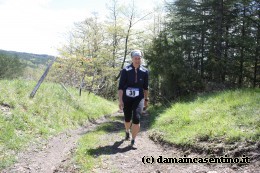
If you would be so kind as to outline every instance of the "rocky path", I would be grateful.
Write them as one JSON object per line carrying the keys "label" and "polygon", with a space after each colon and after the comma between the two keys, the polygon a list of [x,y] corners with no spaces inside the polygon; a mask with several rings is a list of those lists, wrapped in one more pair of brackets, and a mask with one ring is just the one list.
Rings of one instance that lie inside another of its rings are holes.
{"label": "rocky path", "polygon": [[[142,126],[141,131],[137,137],[135,147],[133,148],[129,146],[130,141],[124,141],[121,132],[121,136],[119,132],[123,128],[122,115],[117,113],[111,116],[117,117],[119,118],[112,120],[117,122],[112,132],[103,136],[104,141],[109,141],[104,145],[98,146],[91,151],[102,160],[102,164],[94,168],[91,172],[100,172],[104,173],[109,172],[139,172],[137,173],[146,172],[153,172],[157,173],[161,172],[166,173],[166,172],[173,173],[238,173],[236,172],[245,173],[259,173],[260,169],[259,162],[245,166],[239,167],[233,167],[227,164],[192,164],[158,163],[155,161],[160,161],[160,158],[178,158],[186,156],[191,158],[200,157],[204,158],[206,157],[192,152],[186,153],[176,148],[163,146],[150,140],[148,131],[149,123],[147,114],[142,117]],[[105,118],[105,117],[94,123],[90,123],[84,127],[78,129],[65,132],[58,135],[49,140],[44,147],[40,148],[33,147],[29,148],[27,152],[22,153],[18,155],[18,162],[14,166],[3,171],[4,172],[16,172],[37,173],[42,172],[46,173],[57,172],[79,172],[79,171],[70,158],[76,146],[77,142],[81,136],[95,129],[98,125],[106,122],[110,122],[110,118]],[[147,161],[151,161],[154,157],[154,163],[147,163]]]}
{"label": "rocky path", "polygon": [[[136,143],[134,148],[129,147],[130,141],[125,141],[116,133],[112,135],[110,134],[105,137],[108,141],[112,138],[116,140],[109,143],[110,144],[96,148],[96,154],[101,156],[107,156],[102,158],[102,165],[92,170],[94,172],[129,172],[148,173],[152,172],[157,173],[209,173],[231,173],[244,172],[242,173],[251,172],[260,172],[260,169],[255,167],[257,165],[246,167],[233,167],[229,165],[225,164],[222,165],[218,164],[186,164],[164,163],[157,163],[164,159],[159,158],[180,158],[186,156],[191,158],[200,157],[204,158],[208,156],[203,156],[193,153],[184,153],[177,148],[171,147],[162,146],[158,143],[153,142],[149,137],[149,134],[147,130],[149,122],[147,121],[148,117],[143,116],[142,119],[142,129],[137,138]],[[153,157],[154,159],[154,163],[151,163]],[[111,150],[106,150],[109,148]],[[149,161],[150,163],[145,162]]]}
{"label": "rocky path", "polygon": [[27,150],[23,152],[18,154],[18,162],[13,166],[2,171],[2,173],[49,173],[56,172],[59,167],[68,157],[76,146],[77,142],[81,136],[90,131],[94,130],[98,125],[103,123],[108,120],[105,116],[97,121],[89,123],[79,129],[71,130],[58,134],[60,135],[55,136],[47,141],[41,141],[39,145],[39,143],[32,144]]}

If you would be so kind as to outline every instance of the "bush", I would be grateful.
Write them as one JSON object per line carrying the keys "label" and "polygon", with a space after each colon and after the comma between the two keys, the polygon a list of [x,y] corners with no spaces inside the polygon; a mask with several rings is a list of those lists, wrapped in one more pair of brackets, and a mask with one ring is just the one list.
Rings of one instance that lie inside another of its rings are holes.
{"label": "bush", "polygon": [[23,73],[24,65],[22,64],[17,56],[13,56],[1,53],[0,54],[0,79],[4,79],[10,78],[8,79],[16,78],[20,76],[22,76]]}

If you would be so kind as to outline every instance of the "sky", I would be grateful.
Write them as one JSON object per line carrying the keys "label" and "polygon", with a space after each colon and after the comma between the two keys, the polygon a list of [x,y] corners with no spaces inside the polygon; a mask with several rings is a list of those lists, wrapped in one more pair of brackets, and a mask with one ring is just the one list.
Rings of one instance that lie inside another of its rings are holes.
{"label": "sky", "polygon": [[[109,2],[109,0],[0,0],[0,49],[7,50],[30,53],[54,55],[54,56],[58,55],[57,48],[65,41],[66,33],[70,31],[75,22],[79,22],[90,16],[92,12],[97,12],[101,16],[105,16],[107,11],[106,6]],[[148,10],[152,10],[158,0],[137,0],[135,1],[140,9]],[[120,0],[123,1],[127,1],[131,2],[131,0]]]}

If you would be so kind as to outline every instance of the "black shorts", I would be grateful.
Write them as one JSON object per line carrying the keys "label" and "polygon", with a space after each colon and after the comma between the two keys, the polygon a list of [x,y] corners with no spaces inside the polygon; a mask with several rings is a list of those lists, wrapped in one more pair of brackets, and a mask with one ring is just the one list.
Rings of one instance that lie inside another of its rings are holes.
{"label": "black shorts", "polygon": [[124,102],[124,109],[123,107],[125,122],[130,122],[132,119],[132,123],[135,124],[139,124],[140,122],[140,117],[142,113],[144,105],[144,99],[138,99],[134,100],[128,100]]}

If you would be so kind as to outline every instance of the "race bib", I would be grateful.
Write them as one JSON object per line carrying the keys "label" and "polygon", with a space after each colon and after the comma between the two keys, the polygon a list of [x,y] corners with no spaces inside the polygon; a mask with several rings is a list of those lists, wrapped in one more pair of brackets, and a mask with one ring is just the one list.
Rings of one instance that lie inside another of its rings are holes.
{"label": "race bib", "polygon": [[128,87],[126,90],[126,96],[134,98],[135,97],[139,96],[139,88],[132,88]]}

